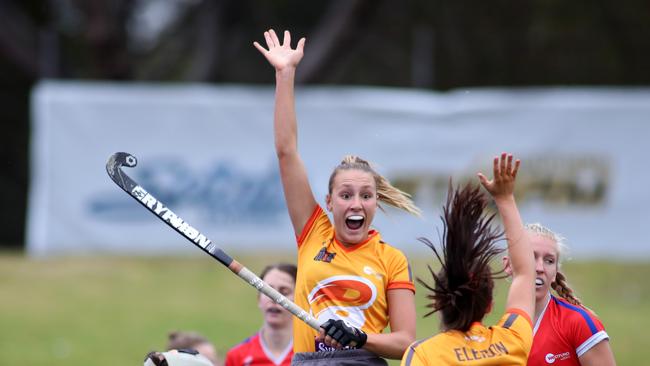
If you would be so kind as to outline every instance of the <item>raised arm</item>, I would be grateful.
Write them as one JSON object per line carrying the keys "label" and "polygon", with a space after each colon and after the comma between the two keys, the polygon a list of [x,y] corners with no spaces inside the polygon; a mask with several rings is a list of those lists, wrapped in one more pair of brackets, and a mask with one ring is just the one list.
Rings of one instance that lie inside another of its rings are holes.
{"label": "raised arm", "polygon": [[513,273],[506,305],[506,309],[515,308],[523,310],[533,319],[535,308],[535,267],[533,250],[528,235],[525,230],[517,208],[513,192],[517,173],[521,162],[516,160],[513,167],[513,159],[512,155],[504,153],[499,157],[494,157],[493,168],[494,179],[489,180],[480,172],[478,176],[481,183],[494,199],[503,222],[508,245],[508,252]]}
{"label": "raised arm", "polygon": [[303,56],[305,38],[300,39],[295,49],[291,49],[291,37],[289,31],[284,31],[284,39],[282,44],[273,29],[264,33],[268,50],[255,41],[254,46],[261,52],[275,69],[276,75],[275,109],[274,114],[274,132],[276,152],[279,162],[281,178],[288,210],[296,235],[300,235],[302,230],[315,208],[317,204],[310,186],[306,170],[297,150],[297,126],[295,110],[294,82],[296,68]]}

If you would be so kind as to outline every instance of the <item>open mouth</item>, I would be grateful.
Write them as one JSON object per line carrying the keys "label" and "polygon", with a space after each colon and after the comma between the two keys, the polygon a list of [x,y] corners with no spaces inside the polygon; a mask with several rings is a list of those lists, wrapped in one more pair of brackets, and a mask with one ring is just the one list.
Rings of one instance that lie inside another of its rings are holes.
{"label": "open mouth", "polygon": [[267,308],[266,312],[272,314],[281,314],[282,312],[281,308],[273,307],[268,309]]}
{"label": "open mouth", "polygon": [[536,287],[540,287],[544,285],[544,283],[543,279],[539,278],[537,278],[536,277],[535,282]]}
{"label": "open mouth", "polygon": [[347,227],[352,230],[356,230],[362,227],[365,220],[363,216],[359,215],[352,215],[347,217],[345,222]]}

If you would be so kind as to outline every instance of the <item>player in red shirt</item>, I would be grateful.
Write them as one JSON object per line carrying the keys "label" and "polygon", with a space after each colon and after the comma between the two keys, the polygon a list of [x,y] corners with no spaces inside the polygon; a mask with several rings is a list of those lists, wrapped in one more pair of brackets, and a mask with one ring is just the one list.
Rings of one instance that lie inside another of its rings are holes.
{"label": "player in red shirt", "polygon": [[[529,224],[525,226],[531,237],[536,263],[536,304],[535,308],[533,345],[528,360],[529,366],[595,366],[612,366],[616,364],[609,342],[609,337],[601,322],[591,310],[583,306],[566,282],[566,278],[559,270],[561,255],[565,247],[562,237],[539,224]],[[507,272],[509,270],[508,258],[505,258]],[[550,293],[552,287],[558,296]]]}
{"label": "player in red shirt", "polygon": [[[264,317],[264,323],[260,331],[247,339],[227,352],[224,366],[289,366],[293,355],[292,328],[293,320],[291,314],[266,296],[259,294],[258,299],[258,305]],[[289,264],[278,264],[268,266],[262,271],[260,278],[289,299],[293,299],[297,269],[295,265]]]}

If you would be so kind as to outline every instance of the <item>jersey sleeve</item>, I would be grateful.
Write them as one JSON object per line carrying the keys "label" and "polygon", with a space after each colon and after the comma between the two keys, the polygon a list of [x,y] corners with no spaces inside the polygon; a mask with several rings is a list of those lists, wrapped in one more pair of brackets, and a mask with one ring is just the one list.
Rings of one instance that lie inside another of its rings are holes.
{"label": "jersey sleeve", "polygon": [[317,205],[309,219],[303,228],[300,235],[296,237],[297,245],[299,250],[303,248],[305,243],[310,241],[309,239],[316,236],[323,237],[327,237],[328,234],[332,232],[332,226],[327,215],[324,211],[321,206]]}
{"label": "jersey sleeve", "polygon": [[519,347],[523,349],[527,357],[530,353],[532,347],[533,337],[533,330],[532,321],[529,315],[521,309],[514,308],[506,309],[506,312],[496,325],[512,335],[511,339],[515,341]]}
{"label": "jersey sleeve", "polygon": [[415,287],[413,282],[413,278],[411,268],[405,255],[400,251],[394,248],[390,248],[392,249],[389,253],[389,258],[387,271],[388,277],[387,290],[396,289],[407,289],[415,292]]}
{"label": "jersey sleeve", "polygon": [[426,359],[420,353],[417,349],[418,345],[422,342],[416,341],[408,347],[406,351],[401,360],[400,366],[423,366],[427,365]]}
{"label": "jersey sleeve", "polygon": [[561,306],[567,307],[573,310],[568,326],[570,331],[566,333],[571,335],[570,341],[575,349],[576,354],[578,358],[600,342],[609,338],[600,320],[590,311],[582,307],[573,305],[563,302],[557,302]]}

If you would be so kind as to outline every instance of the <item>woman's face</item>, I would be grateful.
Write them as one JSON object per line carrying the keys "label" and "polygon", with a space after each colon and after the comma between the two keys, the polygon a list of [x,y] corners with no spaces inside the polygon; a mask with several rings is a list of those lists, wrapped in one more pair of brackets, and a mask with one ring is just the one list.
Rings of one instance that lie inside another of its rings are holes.
{"label": "woman's face", "polygon": [[532,234],[531,237],[531,243],[534,251],[536,275],[535,283],[536,293],[536,300],[539,301],[543,300],[550,289],[551,283],[555,281],[556,276],[558,269],[558,259],[559,261],[558,245],[554,240],[545,236],[537,235]]}
{"label": "woman's face", "polygon": [[[292,321],[292,315],[281,306],[265,295],[261,294],[258,297],[258,306],[262,312],[265,324],[273,328],[283,328],[291,325]],[[277,269],[272,269],[264,276],[263,280],[273,288],[293,302],[295,283],[293,277],[287,273]]]}
{"label": "woman's face", "polygon": [[377,196],[375,180],[371,173],[360,170],[352,169],[348,170],[342,170],[337,173],[333,182],[332,191],[327,197],[327,209],[332,212],[336,233],[336,237],[343,245],[353,245],[365,241],[368,236],[368,232],[377,208]]}
{"label": "woman's face", "polygon": [[[555,281],[558,268],[559,254],[557,242],[546,236],[534,234],[529,232],[532,247],[534,252],[536,277],[535,280],[536,298],[536,302],[539,303],[544,300],[551,287],[551,284]],[[508,257],[504,257],[505,270],[511,276],[512,271]]]}

